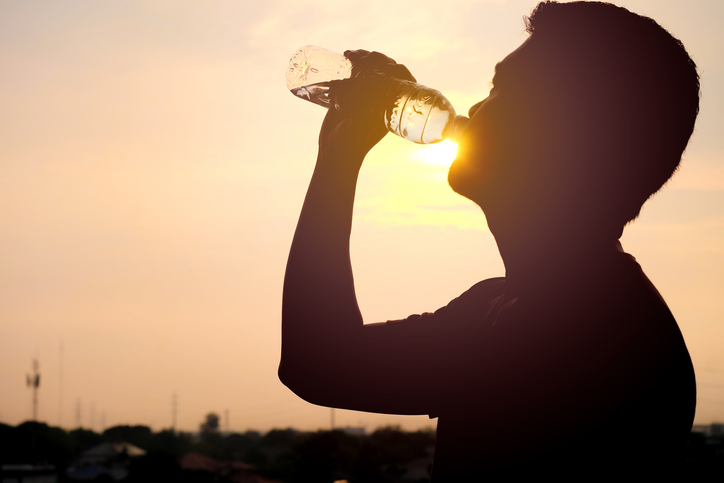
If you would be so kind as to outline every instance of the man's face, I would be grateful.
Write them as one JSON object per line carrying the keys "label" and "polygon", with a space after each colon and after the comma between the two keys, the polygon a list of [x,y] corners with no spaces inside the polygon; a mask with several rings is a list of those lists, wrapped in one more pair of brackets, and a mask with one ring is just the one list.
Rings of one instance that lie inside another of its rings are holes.
{"label": "man's face", "polygon": [[529,39],[496,66],[496,73],[493,79],[493,87],[488,97],[471,108],[469,114],[471,119],[458,146],[458,154],[449,171],[448,180],[453,190],[479,204],[486,212],[497,207],[518,205],[525,200],[534,201],[536,188],[540,181],[541,156],[550,142],[543,122],[545,110],[541,101],[543,94],[536,80],[536,74],[541,66],[537,60],[535,47]]}

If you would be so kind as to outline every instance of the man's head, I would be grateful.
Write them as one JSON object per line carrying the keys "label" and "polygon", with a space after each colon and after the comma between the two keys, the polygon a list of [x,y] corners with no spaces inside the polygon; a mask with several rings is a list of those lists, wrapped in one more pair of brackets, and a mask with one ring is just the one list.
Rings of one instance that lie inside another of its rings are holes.
{"label": "man's head", "polygon": [[490,98],[471,109],[472,122],[460,146],[460,155],[450,170],[450,184],[455,190],[479,203],[491,219],[499,209],[505,217],[520,216],[524,219],[544,218],[565,228],[567,223],[584,224],[583,229],[620,233],[624,225],[638,215],[641,205],[671,177],[690,138],[698,111],[699,81],[695,65],[679,41],[649,18],[636,15],[623,8],[599,2],[541,2],[526,20],[530,39],[498,65]]}

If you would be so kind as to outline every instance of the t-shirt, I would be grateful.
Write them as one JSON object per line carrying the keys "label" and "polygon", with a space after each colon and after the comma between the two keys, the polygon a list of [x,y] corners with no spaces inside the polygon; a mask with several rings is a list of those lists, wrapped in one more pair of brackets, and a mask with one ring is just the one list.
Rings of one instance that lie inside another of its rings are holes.
{"label": "t-shirt", "polygon": [[588,265],[567,279],[527,285],[500,278],[482,281],[438,311],[387,322],[379,335],[409,342],[404,349],[408,372],[421,371],[429,380],[428,390],[414,400],[432,417],[439,417],[432,482],[518,480],[549,475],[560,481],[626,480],[668,472],[683,461],[696,403],[695,378],[690,358],[679,328],[665,303],[631,255],[617,253]]}

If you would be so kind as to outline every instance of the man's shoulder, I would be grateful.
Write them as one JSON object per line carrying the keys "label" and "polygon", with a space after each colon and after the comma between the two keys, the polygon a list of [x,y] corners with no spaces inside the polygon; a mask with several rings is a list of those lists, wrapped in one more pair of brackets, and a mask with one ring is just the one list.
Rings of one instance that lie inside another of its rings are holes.
{"label": "man's shoulder", "polygon": [[664,318],[675,324],[674,318],[669,309],[664,299],[633,256],[622,252],[618,258],[603,271],[604,276],[599,279],[593,281],[593,288],[600,292],[595,298],[602,302],[609,317],[629,322],[632,317],[638,325],[646,324],[646,321],[660,323]]}

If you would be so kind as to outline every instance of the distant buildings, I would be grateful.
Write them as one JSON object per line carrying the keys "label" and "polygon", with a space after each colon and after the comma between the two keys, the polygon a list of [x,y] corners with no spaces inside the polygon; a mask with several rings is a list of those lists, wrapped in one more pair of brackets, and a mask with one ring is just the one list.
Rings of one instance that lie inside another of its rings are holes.
{"label": "distant buildings", "polygon": [[130,460],[134,457],[144,456],[146,451],[133,445],[128,443],[119,442],[117,443],[103,443],[93,447],[81,453],[81,454],[74,463],[72,467],[68,468],[66,475],[70,481],[91,480],[105,474],[109,475],[114,481],[119,481],[127,477],[129,473]]}

